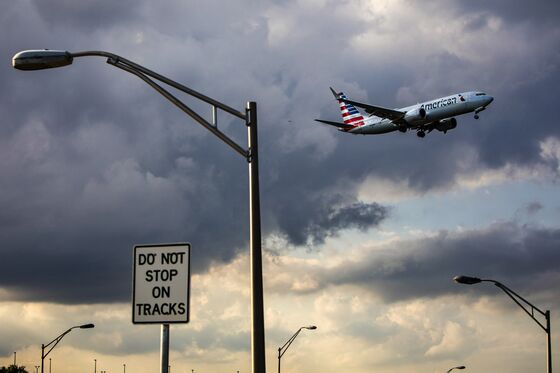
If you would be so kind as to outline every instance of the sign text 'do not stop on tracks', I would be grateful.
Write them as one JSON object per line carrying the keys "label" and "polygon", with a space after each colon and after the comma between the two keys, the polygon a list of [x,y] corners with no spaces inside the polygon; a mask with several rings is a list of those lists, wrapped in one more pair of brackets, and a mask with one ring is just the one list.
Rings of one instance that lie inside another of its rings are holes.
{"label": "sign text 'do not stop on tracks'", "polygon": [[174,243],[172,244],[138,245],[134,246],[134,254],[132,318],[133,323],[157,323],[161,324],[176,323],[189,323],[190,273],[190,243]]}

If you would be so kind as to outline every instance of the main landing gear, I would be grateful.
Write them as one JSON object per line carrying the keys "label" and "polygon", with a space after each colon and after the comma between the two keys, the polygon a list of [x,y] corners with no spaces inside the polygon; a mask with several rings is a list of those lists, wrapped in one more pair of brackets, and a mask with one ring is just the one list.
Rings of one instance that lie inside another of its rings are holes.
{"label": "main landing gear", "polygon": [[424,131],[420,130],[417,132],[417,136],[420,138],[424,138],[426,134]]}

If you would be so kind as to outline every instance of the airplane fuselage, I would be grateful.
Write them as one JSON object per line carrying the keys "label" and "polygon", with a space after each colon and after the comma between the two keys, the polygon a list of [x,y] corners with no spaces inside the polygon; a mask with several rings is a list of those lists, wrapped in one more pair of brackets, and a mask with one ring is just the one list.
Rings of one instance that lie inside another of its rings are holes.
{"label": "airplane fuselage", "polygon": [[[493,100],[493,98],[481,92],[472,91],[451,95],[395,110],[408,113],[404,120],[406,123],[406,129],[419,129],[431,125],[436,125],[442,121],[449,120],[455,116],[473,112],[477,113],[485,109]],[[364,119],[364,124],[344,131],[353,134],[381,134],[396,131],[403,128],[390,119],[370,116]],[[453,119],[454,127],[457,122]]]}

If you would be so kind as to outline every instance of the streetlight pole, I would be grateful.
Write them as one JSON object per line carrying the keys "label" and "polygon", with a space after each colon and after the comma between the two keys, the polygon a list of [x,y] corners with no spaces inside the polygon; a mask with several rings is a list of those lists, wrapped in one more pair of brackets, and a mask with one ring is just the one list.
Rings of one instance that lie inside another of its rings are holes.
{"label": "streetlight pole", "polygon": [[[72,327],[67,330],[46,345],[44,344],[41,345],[41,373],[44,373],[44,360],[46,356],[50,353],[63,338],[66,335],[74,329],[78,328],[83,329],[85,329],[94,328],[94,324],[82,324],[84,325],[80,325]],[[44,351],[50,346],[51,346],[46,352]]]}
{"label": "streetlight pole", "polygon": [[52,368],[51,363],[51,358],[49,358],[49,373],[51,373],[51,366]]}
{"label": "streetlight pole", "polygon": [[97,361],[98,360],[94,359],[94,373],[97,373],[96,369],[96,365]]}
{"label": "streetlight pole", "polygon": [[305,327],[300,327],[297,332],[293,335],[288,340],[283,346],[278,348],[278,373],[280,373],[281,363],[281,358],[285,353],[296,338],[298,336],[302,329],[314,330],[318,328],[315,326],[303,326]]}
{"label": "streetlight pole", "polygon": [[[509,288],[505,285],[495,280],[489,279],[484,279],[468,276],[457,276],[453,278],[456,283],[470,285],[477,284],[481,282],[490,282],[499,288],[504,292],[536,322],[545,332],[547,336],[547,373],[552,373],[551,333],[550,314],[550,310],[543,311]],[[545,323],[535,317],[535,311],[545,317]]]}
{"label": "streetlight pole", "polygon": [[[97,56],[106,57],[108,63],[125,71],[137,76],[176,106],[240,154],[248,163],[249,168],[250,242],[251,294],[252,321],[251,338],[252,373],[266,373],[265,354],[264,308],[263,289],[260,204],[258,161],[257,112],[257,102],[248,102],[244,113],[230,107],[222,103],[124,58],[114,54],[102,51],[88,51],[73,53],[66,51],[44,50],[32,50],[17,53],[13,58],[12,63],[14,68],[22,70],[37,70],[65,66],[71,64],[74,58],[88,56]],[[248,146],[246,150],[218,129],[216,117],[218,109],[245,121],[248,133]],[[153,80],[161,82],[181,91],[211,105],[214,116],[213,124],[209,122]]]}

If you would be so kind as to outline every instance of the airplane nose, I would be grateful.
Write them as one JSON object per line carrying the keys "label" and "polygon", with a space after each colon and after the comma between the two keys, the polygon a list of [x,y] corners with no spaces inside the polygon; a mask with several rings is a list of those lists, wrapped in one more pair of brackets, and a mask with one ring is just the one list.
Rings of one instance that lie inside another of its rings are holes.
{"label": "airplane nose", "polygon": [[488,101],[487,105],[493,102],[494,98],[495,97],[489,96],[488,97]]}

